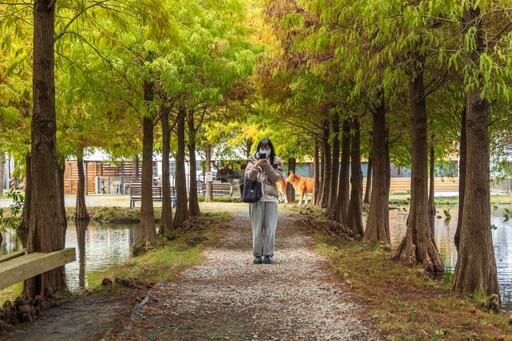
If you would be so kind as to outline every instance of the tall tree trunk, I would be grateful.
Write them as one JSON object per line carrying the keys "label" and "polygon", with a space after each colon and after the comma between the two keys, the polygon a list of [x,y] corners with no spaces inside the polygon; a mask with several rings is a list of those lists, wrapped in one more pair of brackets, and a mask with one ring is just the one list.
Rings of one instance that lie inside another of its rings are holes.
{"label": "tall tree trunk", "polygon": [[329,195],[327,208],[326,215],[329,219],[334,220],[336,214],[337,194],[339,169],[340,165],[340,146],[339,135],[340,131],[339,126],[339,113],[336,113],[332,120],[332,131],[333,135],[332,146],[332,161],[331,172],[330,191]]}
{"label": "tall tree trunk", "polygon": [[5,166],[5,154],[2,150],[2,152],[0,152],[0,196],[3,196],[4,190],[4,182],[3,180],[5,176],[4,172]]}
{"label": "tall tree trunk", "polygon": [[372,114],[372,152],[373,168],[372,176],[373,180],[369,214],[363,239],[367,241],[381,241],[385,243],[390,243],[389,218],[389,214],[388,210],[389,202],[389,184],[390,180],[389,161],[389,151],[387,145],[386,111],[385,101],[381,92],[379,100],[379,103]]}
{"label": "tall tree trunk", "polygon": [[161,114],[162,138],[162,192],[163,196],[161,218],[159,234],[165,237],[169,237],[172,230],[172,206],[170,184],[170,147],[171,131],[169,123],[169,108],[162,106],[160,110]]}
{"label": "tall tree trunk", "polygon": [[458,252],[459,252],[460,240],[460,233],[462,225],[462,219],[464,203],[464,196],[466,184],[467,155],[467,144],[466,121],[466,107],[464,107],[461,117],[461,131],[460,144],[459,151],[460,149],[459,162],[459,196],[457,228],[454,237],[454,243]]}
{"label": "tall tree trunk", "polygon": [[335,220],[343,224],[346,223],[349,201],[350,166],[350,153],[351,149],[350,136],[350,123],[348,119],[344,119],[342,126],[342,137],[341,160],[341,168],[339,176],[338,185],[338,194],[336,206],[337,215]]}
{"label": "tall tree trunk", "polygon": [[[31,141],[31,150],[32,160],[31,164],[32,190],[30,206],[29,226],[27,246],[28,253],[39,252],[50,252],[64,249],[66,229],[64,222],[61,193],[59,182],[59,171],[57,159],[56,136],[55,88],[54,65],[54,25],[55,11],[54,2],[49,0],[42,0],[34,2],[33,76],[33,107]],[[44,295],[51,291],[57,291],[66,289],[64,267],[60,267],[25,281],[23,291],[26,296],[33,297],[39,294]]]}
{"label": "tall tree trunk", "polygon": [[177,145],[176,168],[176,190],[177,200],[176,213],[174,219],[174,226],[180,228],[183,223],[189,219],[189,214],[187,204],[187,191],[186,186],[185,163],[185,129],[186,111],[184,108],[180,108],[177,121]]}
{"label": "tall tree trunk", "polygon": [[189,202],[189,212],[190,216],[198,216],[200,212],[197,189],[197,177],[196,152],[196,132],[194,118],[194,110],[190,110],[188,114],[188,140],[190,171],[190,179]]}
{"label": "tall tree trunk", "polygon": [[[206,153],[205,160],[206,158],[205,165],[205,172],[211,172],[211,160],[212,148],[210,144],[207,144],[205,150],[205,155]],[[213,202],[212,181],[205,181],[205,202]]]}
{"label": "tall tree trunk", "polygon": [[135,158],[135,175],[138,179],[141,176],[140,171],[140,159],[138,155],[136,155]]}
{"label": "tall tree trunk", "polygon": [[429,156],[430,167],[429,178],[430,176],[429,189],[429,197],[428,201],[429,213],[429,223],[432,235],[435,239],[435,219],[436,215],[435,198],[435,151],[433,141],[430,147],[430,158]]}
{"label": "tall tree trunk", "polygon": [[352,119],[351,126],[352,130],[350,146],[351,146],[351,158],[350,162],[352,175],[351,180],[351,190],[350,199],[347,212],[346,223],[352,231],[354,236],[358,236],[362,237],[364,233],[362,221],[362,204],[361,200],[362,196],[362,176],[360,154],[360,131],[359,118],[356,117]]}
{"label": "tall tree trunk", "polygon": [[[90,218],[87,210],[85,196],[85,183],[84,164],[83,157],[79,157],[77,160],[78,182],[77,187],[76,201],[75,220],[89,220]],[[84,153],[79,153],[82,155]]]}
{"label": "tall tree trunk", "polygon": [[[39,0],[34,2],[33,65],[33,110],[31,130],[31,175],[32,189],[30,206],[29,227],[27,246],[28,253],[39,252],[50,252],[63,249],[65,245],[65,217],[62,216],[63,209],[59,180],[59,173],[56,149],[56,122],[54,72],[54,20],[55,12],[54,1],[48,0]],[[64,266],[24,281],[24,295],[32,298],[39,294],[45,295],[51,291],[55,292],[66,289]]]}
{"label": "tall tree trunk", "polygon": [[22,214],[22,218],[20,224],[18,228],[18,234],[22,242],[23,248],[27,248],[29,225],[30,211],[32,192],[31,159],[30,154],[27,154],[25,158],[25,194]]}
{"label": "tall tree trunk", "polygon": [[65,163],[62,159],[62,163],[58,163],[58,175],[59,185],[61,205],[60,204],[62,221],[65,230],[67,230],[67,219],[65,207],[65,183],[64,179],[65,171]]}
{"label": "tall tree trunk", "polygon": [[370,203],[372,184],[372,156],[371,151],[368,157],[367,170],[367,179],[365,193],[363,201],[363,203],[368,204]]}
{"label": "tall tree trunk", "polygon": [[[320,201],[321,192],[320,181],[320,156],[321,150],[320,152],[319,142],[317,138],[315,138],[314,145],[314,181],[313,200],[313,204],[315,205],[319,205]],[[295,197],[294,196],[293,201],[295,201]]]}
{"label": "tall tree trunk", "polygon": [[[467,157],[466,182],[459,251],[452,284],[452,290],[467,294],[479,293],[487,295],[499,294],[496,263],[491,233],[490,204],[490,174],[489,167],[490,159],[488,126],[489,122],[488,111],[489,103],[482,95],[482,88],[475,86],[467,93],[467,121],[466,125],[467,133]],[[475,49],[466,55],[466,64],[470,73],[479,69],[479,55],[486,49],[485,32],[481,27],[480,8],[473,9],[465,8],[463,14],[463,21],[467,26],[476,28],[476,40]]]}
{"label": "tall tree trunk", "polygon": [[422,64],[416,70],[409,84],[410,120],[410,129],[412,153],[411,198],[406,234],[393,256],[394,260],[400,258],[402,252],[405,251],[406,260],[411,266],[421,262],[429,273],[444,273],[444,267],[430,228],[428,204],[428,162],[427,115],[423,76],[424,57],[418,54],[416,60]]}
{"label": "tall tree trunk", "polygon": [[328,120],[324,120],[323,125],[322,148],[322,156],[323,154],[322,163],[322,174],[321,185],[322,190],[320,203],[322,208],[326,208],[328,203],[329,195],[331,188],[330,189],[331,181],[331,150],[329,142],[330,129]]}
{"label": "tall tree trunk", "polygon": [[[148,241],[153,241],[156,237],[155,217],[153,202],[153,194],[152,190],[153,184],[153,156],[154,130],[153,116],[143,117],[143,144],[142,167],[141,192],[141,201],[140,222],[135,234],[134,243],[136,248]],[[153,83],[149,81],[145,81],[143,86],[144,92],[144,100],[151,103],[154,97]]]}
{"label": "tall tree trunk", "polygon": [[[295,190],[292,184],[287,182],[286,191],[287,199],[289,203],[294,202],[295,200]],[[286,174],[290,174],[292,171],[295,175],[296,169],[296,159],[294,158],[289,158],[288,161],[288,173]],[[313,196],[312,200],[314,200],[314,194],[313,192]]]}

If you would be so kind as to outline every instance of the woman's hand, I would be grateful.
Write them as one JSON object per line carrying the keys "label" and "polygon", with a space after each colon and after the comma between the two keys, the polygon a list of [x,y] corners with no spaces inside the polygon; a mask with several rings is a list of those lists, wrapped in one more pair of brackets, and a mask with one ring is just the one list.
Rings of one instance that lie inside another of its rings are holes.
{"label": "woman's hand", "polygon": [[268,164],[268,160],[266,159],[260,159],[255,163],[255,167],[264,167]]}

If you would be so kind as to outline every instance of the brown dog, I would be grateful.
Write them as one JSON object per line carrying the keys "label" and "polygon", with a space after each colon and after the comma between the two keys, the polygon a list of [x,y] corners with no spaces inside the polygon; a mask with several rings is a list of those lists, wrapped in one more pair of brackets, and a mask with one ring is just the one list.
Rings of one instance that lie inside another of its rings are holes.
{"label": "brown dog", "polygon": [[281,177],[277,183],[276,182],[276,186],[279,192],[280,196],[283,196],[285,204],[288,204],[288,202],[286,194],[286,189],[287,183],[285,178]]}
{"label": "brown dog", "polygon": [[307,200],[307,193],[313,193],[314,187],[314,179],[302,176],[295,175],[295,174],[291,172],[287,179],[288,182],[292,184],[297,192],[299,193],[300,197],[299,203],[296,205],[300,205],[304,199],[304,205],[306,205],[308,201]]}

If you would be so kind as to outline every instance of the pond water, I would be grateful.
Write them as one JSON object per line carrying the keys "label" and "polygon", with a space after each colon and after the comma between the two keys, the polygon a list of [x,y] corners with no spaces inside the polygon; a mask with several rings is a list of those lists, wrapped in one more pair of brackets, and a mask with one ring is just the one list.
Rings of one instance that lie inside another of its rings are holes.
{"label": "pond water", "polygon": [[[502,303],[505,309],[512,312],[512,221],[505,219],[503,213],[496,210],[492,212],[491,223],[495,227],[492,231],[492,235],[497,267],[500,292]],[[442,208],[437,207],[438,217],[435,222],[435,240],[447,272],[453,272],[457,261],[457,252],[453,241],[456,230],[458,207]],[[397,246],[405,234],[406,228],[407,212],[400,208],[395,210],[390,210],[390,226],[391,242],[393,246]],[[443,212],[446,208],[451,216],[451,220],[445,220],[445,216]]]}
{"label": "pond water", "polygon": [[[66,265],[66,272],[68,287],[73,290],[99,284],[91,282],[94,277],[98,281],[92,274],[124,261],[132,256],[134,235],[133,230],[136,225],[101,224],[93,221],[87,225],[77,226],[72,222],[68,222],[68,229],[66,235],[66,247],[76,247],[77,261]],[[497,228],[492,231],[502,303],[507,310],[512,311],[512,221],[505,221],[502,213],[493,211],[491,224]],[[452,273],[455,266],[457,255],[453,240],[456,229],[457,207],[448,208],[437,208],[442,218],[436,219],[435,232],[435,239],[447,271]],[[392,245],[396,246],[405,234],[405,225],[408,213],[403,209],[390,210],[390,225]],[[0,255],[20,249],[21,243],[12,231],[3,232],[4,240],[0,247]],[[0,304],[6,299],[13,299],[18,296],[22,289],[22,282],[4,290],[0,290]],[[450,221],[444,221],[443,209],[448,209],[452,217]]]}
{"label": "pond water", "polygon": [[[90,283],[94,277],[91,275],[96,272],[104,270],[111,266],[122,262],[129,258],[133,255],[133,244],[134,236],[133,231],[134,225],[101,224],[96,222],[84,223],[77,225],[73,222],[68,222],[68,226],[66,234],[66,247],[74,247],[76,250],[77,261],[65,265],[66,277],[69,289],[73,291],[79,288],[86,288],[92,285],[96,285],[99,283]],[[21,249],[21,242],[14,231],[6,231],[2,233],[4,240],[0,247],[0,255],[15,251]],[[22,292],[22,283],[20,283],[4,290],[0,290],[0,304],[6,299],[14,299]]]}

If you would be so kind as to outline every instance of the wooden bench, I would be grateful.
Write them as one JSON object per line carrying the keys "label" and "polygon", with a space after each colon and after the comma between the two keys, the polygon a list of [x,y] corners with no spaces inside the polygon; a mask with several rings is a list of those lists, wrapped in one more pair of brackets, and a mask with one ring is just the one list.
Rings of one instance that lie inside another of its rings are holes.
{"label": "wooden bench", "polygon": [[129,189],[132,184],[141,186],[140,185],[141,183],[141,177],[134,177],[136,176],[130,177],[126,176],[122,178],[122,194],[129,194]]}
{"label": "wooden bench", "polygon": [[[130,197],[130,207],[135,207],[135,203],[142,200],[142,188],[141,184],[131,184],[129,189]],[[152,195],[153,201],[163,201],[163,186],[152,186]],[[176,207],[176,200],[175,189],[173,185],[170,188],[171,195],[171,199],[172,207]]]}
{"label": "wooden bench", "polygon": [[231,184],[232,183],[225,182],[227,183],[212,183],[212,194],[215,195],[225,195],[232,196],[233,192],[233,188]]}
{"label": "wooden bench", "polygon": [[27,254],[25,250],[14,252],[0,257],[0,290],[8,287],[19,282],[23,281],[59,267],[76,260],[76,255],[75,248],[65,248],[65,249],[48,253],[35,252],[33,253]]}

